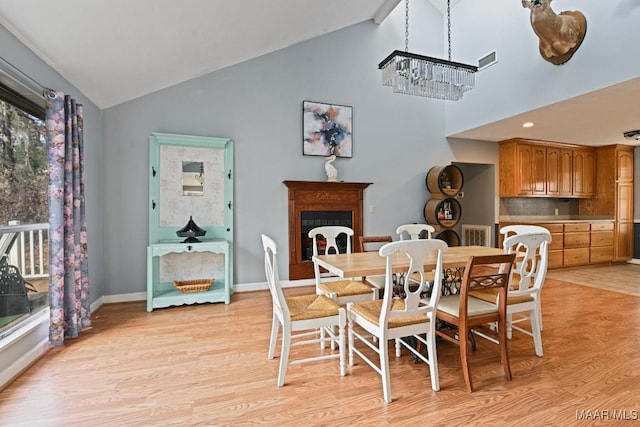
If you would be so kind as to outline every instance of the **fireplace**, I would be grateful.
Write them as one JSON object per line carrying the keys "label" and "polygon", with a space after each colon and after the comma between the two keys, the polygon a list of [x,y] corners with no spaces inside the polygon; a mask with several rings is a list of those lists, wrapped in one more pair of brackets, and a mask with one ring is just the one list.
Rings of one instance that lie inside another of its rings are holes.
{"label": "fireplace", "polygon": [[[288,201],[289,241],[289,280],[313,278],[312,243],[307,234],[312,228],[325,225],[340,225],[349,227],[354,230],[354,239],[363,234],[363,197],[364,189],[372,183],[326,182],[308,181],[284,181],[289,193]],[[338,241],[339,246],[346,247],[346,241]],[[356,247],[355,242],[351,241],[352,249]]]}

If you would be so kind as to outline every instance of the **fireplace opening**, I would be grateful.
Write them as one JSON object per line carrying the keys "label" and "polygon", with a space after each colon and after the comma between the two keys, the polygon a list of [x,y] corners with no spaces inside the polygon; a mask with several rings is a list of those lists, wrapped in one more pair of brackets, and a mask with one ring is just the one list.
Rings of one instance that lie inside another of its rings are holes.
{"label": "fireplace opening", "polygon": [[[312,239],[308,237],[309,230],[321,226],[345,226],[353,229],[352,211],[301,211],[301,225],[300,229],[301,233],[301,249],[302,261],[308,261],[312,259],[313,252]],[[342,234],[337,239],[337,244],[341,253],[346,251],[347,244],[346,235]],[[325,242],[322,240],[318,240],[318,246],[319,254],[325,254]]]}

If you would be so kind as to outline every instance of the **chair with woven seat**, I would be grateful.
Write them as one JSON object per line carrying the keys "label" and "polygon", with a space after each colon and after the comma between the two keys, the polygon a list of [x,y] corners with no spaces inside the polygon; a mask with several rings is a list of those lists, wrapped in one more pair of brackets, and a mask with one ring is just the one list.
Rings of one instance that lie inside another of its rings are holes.
{"label": "chair with woven seat", "polygon": [[[383,395],[386,402],[392,402],[391,391],[388,348],[388,340],[395,340],[396,357],[400,357],[401,347],[406,347],[418,358],[429,365],[432,389],[436,391],[440,388],[439,383],[437,355],[435,341],[435,312],[440,296],[440,287],[442,275],[442,254],[449,249],[445,241],[432,239],[398,241],[385,244],[379,251],[380,256],[386,257],[386,282],[383,299],[371,301],[347,304],[349,344],[349,365],[354,366],[354,354],[357,355],[382,376]],[[437,254],[435,274],[437,291],[432,293],[428,301],[421,301],[421,294],[426,283],[423,278],[416,289],[411,288],[405,283],[404,298],[394,298],[392,282],[392,259],[399,252],[410,258],[410,266],[406,273],[416,273],[424,278],[425,273],[423,267],[426,258],[435,253]],[[416,350],[410,339],[419,341],[426,346],[427,356]],[[374,359],[364,345],[377,353],[378,361]],[[356,340],[362,345],[356,346]]]}
{"label": "chair with woven seat", "polygon": [[[473,392],[473,385],[469,364],[469,341],[468,337],[471,330],[489,323],[496,322],[497,326],[497,335],[495,339],[500,348],[501,361],[507,381],[512,379],[508,356],[506,329],[506,298],[510,275],[515,254],[504,254],[500,255],[470,257],[465,267],[461,285],[460,294],[449,295],[441,297],[437,307],[437,319],[445,323],[443,327],[436,330],[437,335],[447,341],[459,346],[460,358],[467,391]],[[498,298],[489,303],[469,296],[472,290],[497,288]],[[480,336],[486,337],[484,333]]]}
{"label": "chair with woven seat", "polygon": [[[360,245],[359,249],[361,252],[374,251],[379,251],[380,247],[385,244],[393,241],[391,235],[384,235],[380,236],[359,236],[359,241]],[[376,298],[380,298],[380,290],[384,289],[385,281],[385,275],[376,275],[372,276],[367,276],[362,279],[368,284],[372,286],[376,289]]]}
{"label": "chair with woven seat", "polygon": [[[366,301],[376,299],[376,288],[357,278],[352,278],[337,280],[333,280],[336,276],[328,272],[321,272],[318,264],[314,262],[314,269],[316,285],[316,293],[325,295],[341,306],[349,302],[355,302]],[[354,234],[351,228],[344,226],[320,226],[309,231],[308,236],[312,239],[313,255],[326,254],[351,253],[351,249],[352,245],[351,240]]]}
{"label": "chair with woven seat", "polygon": [[[534,234],[541,233],[548,234],[551,239],[551,232],[547,228],[540,226],[528,224],[518,224],[512,225],[504,226],[500,228],[500,233],[503,237],[503,241],[508,237],[515,235]],[[539,299],[538,301],[538,321],[539,327],[542,332],[543,329],[542,315],[541,313]],[[509,338],[511,338],[510,333],[512,331],[508,330]],[[519,250],[519,248],[515,248],[515,250]],[[549,240],[549,244],[552,242]],[[504,242],[503,245],[504,248]]]}
{"label": "chair with woven seat", "polygon": [[[272,328],[268,356],[269,360],[274,358],[280,327],[282,325],[281,353],[277,385],[283,387],[287,365],[338,358],[340,375],[344,376],[346,371],[345,357],[346,353],[345,331],[346,321],[346,310],[324,295],[311,294],[285,298],[280,283],[276,259],[278,250],[274,241],[269,237],[263,234],[262,241],[265,254],[265,273],[272,298],[273,308]],[[320,342],[321,353],[327,353],[316,356],[290,360],[289,355],[291,346],[306,345]],[[330,340],[332,350],[325,350],[325,344]],[[338,353],[331,351],[338,345]]]}
{"label": "chair with woven seat", "polygon": [[[426,224],[404,224],[397,227],[396,232],[401,240],[405,240],[407,237],[411,240],[414,240],[422,238],[431,239],[432,235],[435,231],[434,227],[430,225]],[[432,285],[433,279],[433,273],[428,273],[427,280]],[[409,276],[409,280],[413,282],[421,280],[419,277],[415,277]],[[426,292],[430,292],[430,285]]]}
{"label": "chair with woven seat", "polygon": [[399,236],[401,240],[405,240],[407,236],[412,240],[419,239],[423,234],[425,239],[431,239],[432,235],[435,231],[434,227],[430,225],[426,224],[405,224],[397,227],[396,232]]}
{"label": "chair with woven seat", "polygon": [[[515,266],[512,270],[512,275],[507,298],[507,336],[510,340],[513,329],[533,337],[536,356],[543,357],[541,326],[540,320],[541,316],[541,292],[546,276],[548,264],[548,246],[551,241],[551,235],[547,232],[532,234],[517,234],[505,239],[503,245],[506,253],[516,254],[516,261]],[[497,294],[494,290],[471,291],[473,297],[490,302],[495,302]],[[522,322],[530,322],[530,331],[517,325]]]}

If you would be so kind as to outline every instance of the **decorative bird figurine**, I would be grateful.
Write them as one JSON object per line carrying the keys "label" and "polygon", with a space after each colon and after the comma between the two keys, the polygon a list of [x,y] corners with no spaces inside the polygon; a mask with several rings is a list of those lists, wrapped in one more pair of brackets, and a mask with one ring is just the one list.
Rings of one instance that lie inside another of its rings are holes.
{"label": "decorative bird figurine", "polygon": [[333,182],[337,181],[337,177],[338,173],[336,168],[331,164],[336,158],[335,154],[325,158],[326,162],[325,165],[325,169],[327,176],[327,181],[332,182]]}

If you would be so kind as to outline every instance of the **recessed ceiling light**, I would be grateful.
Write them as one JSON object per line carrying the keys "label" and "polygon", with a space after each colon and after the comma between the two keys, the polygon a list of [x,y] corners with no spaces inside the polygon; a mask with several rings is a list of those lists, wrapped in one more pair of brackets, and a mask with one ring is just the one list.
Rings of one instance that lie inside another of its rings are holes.
{"label": "recessed ceiling light", "polygon": [[529,128],[534,126],[534,123],[532,122],[526,122],[522,124],[522,127],[525,128]]}

